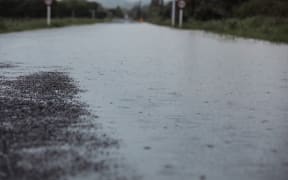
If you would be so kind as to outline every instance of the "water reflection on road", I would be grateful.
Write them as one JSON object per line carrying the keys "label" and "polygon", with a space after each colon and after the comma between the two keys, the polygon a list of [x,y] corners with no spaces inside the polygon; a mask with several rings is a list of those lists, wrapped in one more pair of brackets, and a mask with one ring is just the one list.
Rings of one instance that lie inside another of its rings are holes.
{"label": "water reflection on road", "polygon": [[[288,149],[288,45],[274,44],[262,41],[247,40],[239,38],[224,37],[199,31],[185,31],[145,24],[123,24],[117,23],[34,31],[0,35],[0,62],[9,62],[22,63],[26,66],[51,67],[64,67],[80,84],[82,88],[87,90],[81,97],[99,117],[99,121],[111,136],[121,141],[120,153],[130,167],[129,174],[124,167],[120,174],[127,174],[127,178],[135,174],[146,180],[186,180],[190,179],[225,180],[286,180],[288,176]],[[93,175],[86,175],[85,179],[93,179]]]}

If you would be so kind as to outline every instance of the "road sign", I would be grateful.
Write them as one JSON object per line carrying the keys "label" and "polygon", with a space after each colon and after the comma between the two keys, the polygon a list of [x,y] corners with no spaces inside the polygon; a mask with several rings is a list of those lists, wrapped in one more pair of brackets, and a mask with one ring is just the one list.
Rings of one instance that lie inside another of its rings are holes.
{"label": "road sign", "polygon": [[53,0],[44,0],[45,3],[47,7],[47,11],[46,9],[47,13],[47,25],[50,26],[51,22],[51,6],[53,2]]}
{"label": "road sign", "polygon": [[49,6],[51,6],[53,2],[53,0],[44,0],[46,5]]}
{"label": "road sign", "polygon": [[180,9],[184,9],[186,5],[186,4],[185,0],[178,0],[178,3],[177,4]]}
{"label": "road sign", "polygon": [[178,6],[180,10],[179,11],[179,27],[182,28],[183,20],[183,9],[185,8],[186,4],[185,0],[178,0],[177,3]]}

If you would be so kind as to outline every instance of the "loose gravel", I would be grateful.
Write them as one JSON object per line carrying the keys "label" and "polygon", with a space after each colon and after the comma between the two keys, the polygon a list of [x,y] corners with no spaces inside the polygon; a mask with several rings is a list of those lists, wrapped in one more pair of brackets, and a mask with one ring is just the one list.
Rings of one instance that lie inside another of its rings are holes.
{"label": "loose gravel", "polygon": [[[105,157],[100,160],[91,160],[98,154],[104,154],[103,152],[109,148],[114,147],[118,147],[118,142],[104,134],[91,133],[90,129],[97,132],[99,128],[95,123],[96,116],[92,115],[87,109],[87,105],[79,101],[78,95],[80,90],[76,82],[63,72],[39,72],[11,79],[4,77],[0,77],[0,179],[9,180],[53,180],[68,177],[84,171],[102,172],[109,169],[109,164],[106,162]],[[5,64],[0,64],[0,68],[4,68],[13,67],[13,65]],[[110,156],[107,152],[106,156]]]}

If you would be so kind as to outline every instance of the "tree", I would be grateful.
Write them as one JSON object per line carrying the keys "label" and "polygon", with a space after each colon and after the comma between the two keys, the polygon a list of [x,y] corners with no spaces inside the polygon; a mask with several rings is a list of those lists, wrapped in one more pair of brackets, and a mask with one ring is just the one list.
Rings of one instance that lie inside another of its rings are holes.
{"label": "tree", "polygon": [[[95,16],[98,18],[106,18],[107,14],[104,9],[100,4],[96,2],[92,2],[85,0],[61,0],[63,1],[54,0],[52,10],[52,15],[58,17],[67,17],[71,16],[84,17],[91,17],[91,10],[95,10]],[[44,18],[46,15],[46,8],[45,4],[43,0],[0,0],[0,17],[4,17],[21,18],[25,17],[32,18]]]}

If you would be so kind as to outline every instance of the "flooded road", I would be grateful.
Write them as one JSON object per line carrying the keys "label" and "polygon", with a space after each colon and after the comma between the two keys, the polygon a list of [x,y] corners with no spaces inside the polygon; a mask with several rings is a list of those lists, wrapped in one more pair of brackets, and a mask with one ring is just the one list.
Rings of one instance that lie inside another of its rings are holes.
{"label": "flooded road", "polygon": [[[0,69],[0,75],[16,76],[41,71],[64,71],[77,81],[84,92],[80,93],[80,99],[88,105],[91,112],[99,117],[94,121],[101,124],[103,132],[113,138],[119,140],[119,148],[116,153],[111,153],[112,159],[119,159],[123,165],[117,170],[118,176],[125,179],[165,180],[286,180],[288,176],[288,61],[288,45],[220,36],[199,31],[185,31],[145,24],[120,24],[115,23],[76,27],[5,34],[0,35],[0,62],[16,64],[17,68]],[[98,179],[94,172],[89,173],[80,173],[66,178],[75,180],[82,179],[93,180]]]}

